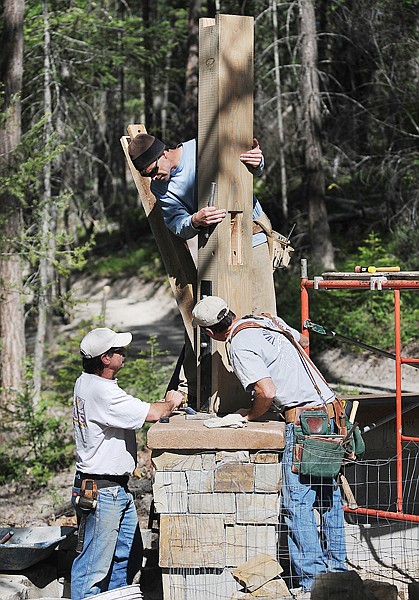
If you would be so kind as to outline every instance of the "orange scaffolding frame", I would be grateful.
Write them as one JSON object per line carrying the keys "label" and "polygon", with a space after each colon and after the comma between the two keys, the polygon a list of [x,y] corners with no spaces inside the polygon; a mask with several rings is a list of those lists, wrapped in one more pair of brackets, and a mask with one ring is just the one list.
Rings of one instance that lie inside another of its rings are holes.
{"label": "orange scaffolding frame", "polygon": [[[355,509],[343,508],[347,512],[405,521],[419,522],[419,515],[403,513],[402,456],[403,442],[414,442],[419,443],[419,437],[407,436],[403,434],[402,425],[402,380],[401,373],[403,364],[412,364],[419,363],[419,359],[402,357],[401,352],[400,317],[400,290],[419,290],[419,279],[389,279],[382,273],[371,275],[364,275],[364,278],[351,278],[339,279],[316,277],[311,281],[308,277],[306,258],[301,260],[301,316],[302,332],[309,337],[309,332],[304,325],[309,318],[309,302],[308,289],[315,289],[328,290],[351,289],[358,290],[362,289],[371,290],[393,290],[394,302],[395,369],[396,399],[396,462],[397,512],[371,509],[359,507]],[[393,272],[392,276],[397,276]]]}

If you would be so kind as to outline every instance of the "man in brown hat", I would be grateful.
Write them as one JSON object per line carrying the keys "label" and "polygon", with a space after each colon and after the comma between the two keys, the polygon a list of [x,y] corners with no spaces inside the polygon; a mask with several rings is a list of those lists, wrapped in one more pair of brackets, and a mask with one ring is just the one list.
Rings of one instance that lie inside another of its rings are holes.
{"label": "man in brown hat", "polygon": [[[151,177],[151,189],[163,211],[165,223],[170,231],[186,240],[194,238],[202,227],[208,227],[219,223],[226,217],[226,209],[213,206],[208,206],[198,210],[197,203],[197,194],[196,139],[190,140],[180,144],[175,148],[169,149],[158,138],[141,132],[128,144],[129,154],[134,165],[143,177]],[[270,258],[266,235],[261,227],[255,223],[253,231],[253,269],[252,273],[253,285],[253,310],[256,314],[262,312],[276,312],[276,307],[272,263]],[[254,137],[252,148],[239,156],[240,160],[253,175],[260,176],[264,167],[264,159],[258,140]],[[253,196],[253,220],[260,218],[264,214],[258,199]]]}
{"label": "man in brown hat", "polygon": [[[176,235],[188,239],[196,236],[200,227],[207,227],[221,222],[226,214],[226,210],[213,207],[205,207],[197,212],[196,188],[196,139],[178,145],[175,149],[167,149],[162,142],[153,136],[146,134],[138,134],[129,145],[129,152],[133,163],[142,176],[152,178],[151,188],[162,206],[167,227]],[[263,168],[263,156],[257,140],[254,139],[253,148],[248,152],[241,155],[240,159],[252,173],[257,169],[259,175]],[[262,211],[260,204],[256,210],[258,217]],[[175,195],[178,190],[183,194]],[[254,205],[259,204],[255,198]]]}

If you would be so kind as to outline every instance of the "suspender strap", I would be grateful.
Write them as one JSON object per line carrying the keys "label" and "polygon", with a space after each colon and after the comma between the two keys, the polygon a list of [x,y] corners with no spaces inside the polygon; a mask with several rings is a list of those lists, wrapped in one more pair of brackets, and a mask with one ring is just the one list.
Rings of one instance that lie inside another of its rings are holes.
{"label": "suspender strap", "polygon": [[[313,368],[323,381],[328,385],[323,376],[308,356],[301,347],[295,340],[291,333],[284,328],[279,322],[276,317],[267,313],[261,313],[261,316],[270,319],[277,326],[274,328],[250,319],[238,325],[229,336],[228,342],[230,343],[233,337],[242,330],[250,328],[259,328],[276,332],[282,334],[291,342],[298,352],[300,359],[317,393],[325,406],[327,405],[314,378],[312,371]],[[341,435],[346,435],[346,423],[344,407],[342,402],[337,396],[333,403],[336,421],[337,426]]]}

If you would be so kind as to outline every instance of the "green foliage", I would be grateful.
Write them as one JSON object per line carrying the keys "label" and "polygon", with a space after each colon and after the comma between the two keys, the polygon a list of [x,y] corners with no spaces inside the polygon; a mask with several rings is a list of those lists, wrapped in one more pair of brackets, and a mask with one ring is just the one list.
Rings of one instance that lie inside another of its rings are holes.
{"label": "green foliage", "polygon": [[389,241],[389,248],[392,253],[402,257],[404,257],[403,262],[406,270],[411,270],[416,271],[419,263],[419,231],[414,222],[409,220],[409,222],[404,223],[397,227],[393,233]]}
{"label": "green foliage", "polygon": [[127,277],[135,275],[140,277],[145,281],[152,281],[164,277],[164,270],[160,256],[154,242],[151,244],[144,243],[141,247],[130,250],[125,248],[117,253],[111,253],[107,256],[99,258],[91,264],[89,264],[89,272],[102,277],[113,277],[118,278],[123,274]]}
{"label": "green foliage", "polygon": [[9,416],[10,421],[3,422],[2,433],[5,440],[0,447],[0,483],[4,483],[13,479],[18,480],[25,476],[34,486],[45,484],[54,472],[69,466],[74,460],[74,447],[70,430],[67,422],[69,411],[55,401],[49,402],[43,399],[37,407],[33,406],[32,395],[32,366],[28,364],[25,390],[18,398],[15,405],[15,412]]}
{"label": "green foliage", "polygon": [[276,299],[278,315],[282,317],[289,325],[300,330],[301,313],[300,304],[300,287],[299,266],[294,261],[290,268],[276,271],[275,277]]}
{"label": "green foliage", "polygon": [[[27,277],[23,284],[26,294],[33,294],[35,298],[40,294],[49,294],[51,311],[60,310],[64,306],[72,303],[71,293],[57,296],[49,293],[49,288],[55,288],[58,277],[68,277],[72,272],[82,269],[86,263],[86,254],[93,245],[93,238],[81,243],[76,243],[73,232],[67,231],[63,222],[65,213],[70,209],[72,197],[70,193],[61,193],[49,199],[44,198],[42,186],[42,174],[47,165],[54,162],[64,149],[64,145],[60,143],[57,134],[52,134],[46,143],[38,144],[43,135],[43,129],[45,125],[45,117],[33,124],[23,136],[10,167],[4,176],[0,178],[0,187],[14,198],[22,210],[22,229],[13,241],[15,252],[21,256],[26,267]],[[39,290],[39,265],[41,260],[47,261],[50,272],[54,273],[46,289]],[[43,220],[52,214],[50,228],[43,234]],[[33,302],[28,311],[35,314],[37,310],[37,302]],[[9,215],[5,211],[0,218],[7,220]],[[0,234],[0,248],[7,239],[3,240]],[[16,210],[16,206],[12,205],[11,210]]]}
{"label": "green foliage", "polygon": [[[373,231],[368,236],[363,245],[358,247],[358,264],[364,266],[395,266],[395,257],[389,255],[379,235],[378,235]],[[350,268],[351,264],[347,266]]]}
{"label": "green foliage", "polygon": [[[141,350],[138,354],[138,358],[130,360],[129,353],[123,369],[120,373],[119,378],[120,385],[126,391],[146,402],[155,402],[161,400],[164,396],[171,375],[174,369],[174,365],[163,366],[162,362],[167,353],[160,350],[155,336],[151,336],[147,342],[148,347]],[[151,424],[146,423],[137,433],[137,440],[140,446],[146,446],[146,435]]]}
{"label": "green foliage", "polygon": [[39,139],[42,139],[43,131],[45,124],[45,118],[40,118],[38,121],[34,122],[22,137],[21,141],[14,155],[14,160],[9,171],[0,178],[0,184],[3,190],[6,191],[17,199],[23,207],[27,207],[37,203],[39,198],[38,189],[39,179],[44,167],[63,151],[64,146],[59,144],[57,135],[53,134],[46,145],[39,146]]}
{"label": "green foliage", "polygon": [[[4,484],[13,480],[19,480],[24,476],[25,468],[23,461],[14,448],[11,443],[3,442],[0,447],[0,484]],[[9,435],[5,434],[3,429],[3,436],[5,439],[10,437]]]}
{"label": "green foliage", "polygon": [[[383,349],[394,349],[394,303],[392,291],[372,291],[368,288],[360,291],[348,290],[309,291],[309,307],[311,320],[322,325],[327,329],[332,330],[361,342]],[[363,244],[359,246],[357,256],[350,257],[342,267],[342,271],[353,272],[356,265],[367,266],[399,266],[403,269],[403,262],[387,250],[386,245],[377,233],[371,232]],[[403,345],[415,340],[419,322],[419,297],[416,291],[401,291],[401,338]],[[332,344],[342,343],[312,333],[313,347],[317,349],[328,347]],[[344,344],[346,348],[355,351],[360,351],[357,347]]]}
{"label": "green foliage", "polygon": [[120,373],[119,378],[120,383],[125,390],[144,401],[149,402],[158,401],[164,397],[165,390],[173,370],[173,366],[162,366],[162,359],[169,353],[160,350],[157,340],[155,336],[151,336],[147,342],[148,347],[143,349],[138,353],[138,357],[132,360],[128,357],[123,369]]}
{"label": "green foliage", "polygon": [[[41,258],[48,259],[50,268],[54,269],[57,276],[68,277],[71,272],[81,270],[86,264],[86,255],[92,246],[92,241],[88,241],[82,244],[76,245],[73,235],[61,229],[57,232],[48,231],[46,235],[40,237],[39,230],[35,227],[26,231],[22,241],[22,246],[25,253],[25,257],[31,267],[37,267]],[[63,210],[68,202],[68,197],[64,195],[53,199],[54,206],[58,211]],[[50,248],[54,249],[53,254]]]}

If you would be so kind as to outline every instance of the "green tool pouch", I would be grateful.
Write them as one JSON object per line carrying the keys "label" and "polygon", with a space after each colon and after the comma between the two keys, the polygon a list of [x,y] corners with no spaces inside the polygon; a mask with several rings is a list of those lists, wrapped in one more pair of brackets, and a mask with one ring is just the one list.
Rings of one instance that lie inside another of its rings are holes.
{"label": "green tool pouch", "polygon": [[348,440],[345,445],[347,452],[347,454],[352,455],[352,459],[356,457],[357,461],[362,459],[365,451],[365,445],[359,426],[355,423],[353,426],[346,417],[347,428],[349,432],[351,429],[351,434]]}
{"label": "green tool pouch", "polygon": [[329,416],[326,411],[319,409],[321,410],[310,409],[312,410],[305,410],[299,415],[300,423],[301,433],[305,435],[327,435],[332,433]]}
{"label": "green tool pouch", "polygon": [[346,449],[343,444],[343,440],[342,436],[327,435],[307,435],[295,433],[292,471],[303,475],[307,475],[318,478],[332,478],[336,477],[342,465],[343,460],[346,453]]}
{"label": "green tool pouch", "polygon": [[[304,475],[308,475],[319,478],[335,478],[345,460],[361,459],[365,449],[365,445],[358,424],[353,427],[349,437],[343,438],[343,436],[331,434],[329,430],[325,435],[311,434],[305,434],[304,422],[300,415],[301,423],[301,427],[294,425],[294,438],[293,459],[292,472]],[[352,425],[348,423],[348,429]]]}

